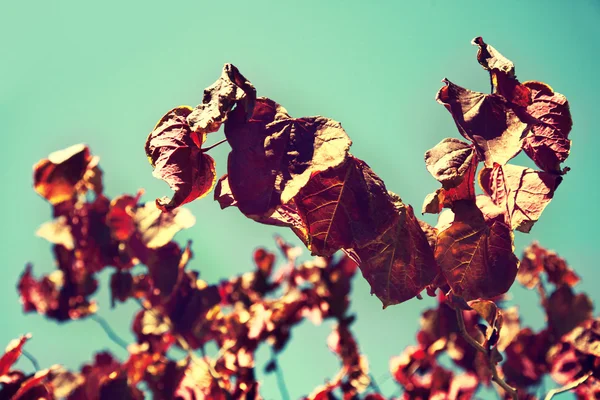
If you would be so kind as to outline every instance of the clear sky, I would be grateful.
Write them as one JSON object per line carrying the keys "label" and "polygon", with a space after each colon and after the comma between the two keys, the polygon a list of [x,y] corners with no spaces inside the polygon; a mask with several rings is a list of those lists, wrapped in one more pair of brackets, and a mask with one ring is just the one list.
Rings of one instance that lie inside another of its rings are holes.
{"label": "clear sky", "polygon": [[[476,48],[470,45],[472,37],[481,36],[514,62],[520,80],[542,80],[569,98],[574,122],[572,154],[565,164],[572,167],[553,200],[529,235],[516,234],[517,255],[533,239],[565,256],[583,279],[577,289],[589,292],[596,305],[600,299],[598,262],[600,255],[598,228],[598,155],[600,141],[598,64],[600,60],[600,3],[596,0],[560,1],[321,1],[201,1],[155,2],[113,1],[4,1],[0,7],[0,84],[1,158],[0,179],[4,187],[0,202],[3,217],[0,235],[3,269],[0,281],[0,347],[22,333],[31,332],[34,339],[26,345],[44,367],[57,362],[76,369],[96,351],[106,347],[122,358],[125,352],[112,344],[93,321],[72,322],[61,326],[34,314],[22,315],[15,284],[26,263],[33,261],[37,275],[55,269],[49,244],[33,235],[38,226],[50,218],[50,206],[32,190],[32,165],[51,152],[84,141],[100,159],[109,196],[146,189],[145,200],[170,194],[167,184],[153,178],[143,148],[147,134],[166,111],[180,104],[196,105],[202,98],[202,90],[219,76],[223,63],[232,62],[256,86],[258,94],[279,101],[294,116],[322,115],[341,121],[353,141],[352,153],[365,160],[393,191],[419,210],[425,195],[439,187],[424,167],[423,153],[446,137],[460,137],[448,112],[433,100],[443,77],[472,90],[489,91],[489,76],[475,60]],[[275,250],[273,234],[279,233],[299,245],[293,234],[247,220],[235,209],[221,211],[211,196],[188,205],[198,220],[195,227],[175,237],[179,242],[192,238],[195,257],[191,264],[210,283],[251,269],[251,252],[260,245]],[[388,395],[396,389],[387,375],[389,358],[413,342],[419,314],[433,300],[414,300],[382,310],[379,300],[369,295],[368,284],[358,275],[352,294],[352,309],[359,317],[353,328],[374,372]],[[307,393],[338,371],[338,362],[325,343],[331,324],[315,327],[308,323],[294,329],[291,343],[280,359],[292,399]],[[106,271],[101,275],[103,287],[96,296],[101,314],[123,338],[130,340],[129,322],[136,307],[130,303],[110,311]],[[526,322],[538,328],[543,322],[535,294],[516,288],[512,292]],[[274,375],[261,376],[265,399],[279,398]],[[226,144],[210,152],[216,158],[219,177],[226,171]],[[265,363],[270,353],[263,348],[258,355],[258,364]],[[223,137],[217,132],[208,143]]]}

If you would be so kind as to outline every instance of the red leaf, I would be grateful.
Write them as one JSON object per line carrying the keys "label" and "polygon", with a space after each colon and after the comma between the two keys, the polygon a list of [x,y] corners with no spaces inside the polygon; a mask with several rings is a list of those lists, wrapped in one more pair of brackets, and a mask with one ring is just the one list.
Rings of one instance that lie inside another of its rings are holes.
{"label": "red leaf", "polygon": [[537,242],[534,242],[524,250],[518,274],[517,279],[521,284],[530,289],[534,288],[538,283],[540,279],[540,275],[544,270],[548,276],[548,280],[558,286],[565,285],[572,287],[578,283],[580,279],[572,269],[568,265],[564,259],[560,257],[554,252],[539,246]]}
{"label": "red leaf", "polygon": [[12,340],[8,345],[6,349],[4,354],[0,359],[0,376],[6,375],[10,370],[12,366],[18,359],[22,353],[22,349],[26,341],[31,338],[31,334],[21,336],[19,339]]}
{"label": "red leaf", "polygon": [[464,179],[473,162],[473,158],[476,158],[472,147],[466,143],[454,138],[446,138],[425,153],[425,161],[427,169],[432,175],[437,180],[446,188],[452,188],[458,186]]}
{"label": "red leaf", "polygon": [[505,293],[513,283],[517,272],[518,260],[512,252],[512,232],[506,224],[498,221],[486,222],[481,212],[473,202],[456,202],[454,207],[455,217],[449,229],[439,232],[435,253],[436,259],[448,283],[455,294],[467,300],[482,298],[490,298]]}
{"label": "red leaf", "polygon": [[432,249],[413,212],[412,207],[405,205],[398,199],[395,204],[398,215],[379,238],[360,248],[355,249],[362,262],[359,266],[365,279],[370,283],[372,292],[382,301],[384,307],[405,301],[417,295],[428,285],[432,282],[438,273],[438,268],[435,262]]}
{"label": "red leaf", "polygon": [[35,191],[54,205],[73,199],[79,188],[84,189],[82,180],[88,169],[96,166],[98,158],[92,157],[88,147],[82,144],[78,144],[65,149],[50,154],[47,159],[42,159],[33,167],[34,173],[34,187]]}
{"label": "red leaf", "polygon": [[521,149],[522,140],[527,128],[527,124],[522,122],[504,98],[495,94],[489,95],[469,90],[456,85],[445,79],[446,86],[440,89],[436,97],[437,101],[446,107],[452,115],[461,134],[473,142],[486,166],[491,167],[495,163],[503,165],[519,153]]}
{"label": "red leaf", "polygon": [[210,156],[202,152],[199,147],[204,142],[205,136],[193,133],[186,119],[192,111],[191,107],[181,106],[170,111],[162,117],[148,137],[145,148],[148,157],[154,169],[153,176],[166,181],[175,193],[172,199],[165,198],[157,199],[157,206],[164,211],[169,211],[191,201],[204,196],[211,191],[216,181],[215,161]]}
{"label": "red leaf", "polygon": [[231,191],[227,173],[217,181],[214,193],[214,200],[218,201],[221,208],[222,209],[233,206],[237,206],[237,201],[234,197]]}
{"label": "red leaf", "polygon": [[589,319],[571,331],[563,340],[572,344],[575,349],[582,353],[591,355],[597,358],[600,358],[600,318]]}
{"label": "red leaf", "polygon": [[548,315],[548,329],[558,338],[567,333],[584,321],[592,318],[593,304],[589,297],[585,294],[574,294],[571,287],[565,286],[561,286],[552,293],[548,299],[546,310]]}
{"label": "red leaf", "polygon": [[568,102],[565,96],[555,92],[547,85],[540,82],[530,81],[522,84],[531,90],[533,102],[527,107],[527,113],[536,120],[530,132],[524,140],[523,149],[534,162],[543,170],[549,172],[560,172],[560,165],[569,155],[571,143],[568,137],[572,127],[572,121]]}
{"label": "red leaf", "polygon": [[343,165],[313,175],[293,200],[308,230],[308,241],[307,246],[313,254],[327,256],[342,248],[359,248],[374,240],[390,227],[396,215],[396,211],[383,182],[363,161],[350,156]]}
{"label": "red leaf", "polygon": [[562,180],[561,176],[544,172],[536,171],[532,169],[508,164],[503,166],[495,163],[493,168],[482,169],[479,176],[479,181],[482,188],[492,199],[494,203],[506,211],[507,221],[513,229],[523,232],[528,233],[531,229],[553,197],[555,191]]}
{"label": "red leaf", "polygon": [[239,209],[248,217],[259,218],[270,214],[277,206],[289,202],[304,186],[314,173],[341,165],[346,160],[351,142],[339,122],[322,117],[291,118],[283,107],[271,100],[264,98],[258,98],[251,120],[246,121],[246,116],[241,109],[234,111],[225,125],[225,134],[232,148],[228,161],[228,180]]}

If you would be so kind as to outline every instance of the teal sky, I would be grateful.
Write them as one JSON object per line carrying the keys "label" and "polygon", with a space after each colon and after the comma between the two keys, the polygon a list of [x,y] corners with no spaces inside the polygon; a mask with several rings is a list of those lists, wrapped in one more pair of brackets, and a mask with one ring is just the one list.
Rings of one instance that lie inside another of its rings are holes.
{"label": "teal sky", "polygon": [[[449,113],[433,99],[444,77],[472,90],[489,91],[488,75],[475,60],[476,48],[470,45],[472,37],[481,36],[515,63],[520,80],[543,80],[569,99],[574,120],[572,153],[566,164],[572,167],[540,221],[529,235],[516,234],[517,255],[533,239],[565,256],[583,280],[578,289],[588,292],[596,304],[600,301],[598,226],[598,153],[600,141],[598,65],[600,61],[600,4],[597,0],[559,1],[338,1],[193,1],[155,3],[103,1],[4,2],[0,7],[0,110],[2,134],[0,178],[4,188],[0,203],[4,214],[0,233],[3,267],[0,283],[1,324],[0,347],[27,331],[34,336],[26,348],[46,367],[57,362],[73,368],[90,359],[94,351],[108,348],[122,358],[125,352],[112,344],[93,320],[60,325],[33,314],[23,315],[15,286],[26,262],[34,262],[36,275],[55,269],[49,244],[33,235],[38,226],[50,218],[51,207],[32,190],[32,165],[53,151],[84,141],[101,160],[107,194],[114,196],[146,188],[145,201],[171,193],[166,184],[153,177],[142,147],[148,133],[163,113],[180,104],[195,105],[201,101],[203,89],[217,78],[225,61],[235,64],[262,94],[279,102],[294,116],[323,115],[340,121],[354,142],[351,152],[368,163],[390,188],[418,210],[425,196],[439,186],[424,168],[423,153],[446,137],[460,137]],[[180,243],[192,238],[195,257],[191,264],[210,283],[250,270],[252,250],[261,245],[274,250],[273,234],[278,233],[299,245],[293,234],[247,220],[235,209],[221,211],[211,196],[188,205],[197,218],[197,226],[175,237]],[[385,393],[390,396],[397,388],[387,374],[389,358],[413,343],[419,315],[433,300],[414,300],[383,310],[378,299],[370,296],[368,284],[358,275],[352,294],[352,310],[359,316],[353,329]],[[338,372],[338,361],[325,344],[331,323],[316,327],[307,322],[293,331],[291,344],[279,358],[292,399],[306,394]],[[121,336],[131,341],[129,322],[136,307],[130,303],[110,311],[106,270],[101,276],[102,289],[96,296],[101,312]],[[526,323],[539,328],[543,322],[536,295],[514,287],[514,302],[520,306]],[[265,399],[279,399],[275,376],[260,375]],[[227,148],[225,144],[213,150],[219,176],[225,173]],[[265,363],[270,354],[264,347],[258,354],[258,365]],[[221,139],[221,131],[209,137],[208,144]],[[27,370],[32,367],[24,361],[18,365]]]}

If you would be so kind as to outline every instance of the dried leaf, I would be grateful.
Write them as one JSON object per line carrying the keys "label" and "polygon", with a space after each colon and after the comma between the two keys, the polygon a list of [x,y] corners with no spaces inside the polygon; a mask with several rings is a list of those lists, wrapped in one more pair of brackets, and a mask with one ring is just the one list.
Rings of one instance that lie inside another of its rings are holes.
{"label": "dried leaf", "polygon": [[493,168],[483,168],[479,175],[479,182],[482,188],[492,199],[494,203],[506,211],[507,221],[513,229],[523,232],[528,233],[531,229],[553,197],[555,191],[562,180],[561,176],[509,164],[502,166],[495,164]]}
{"label": "dried leaf", "polygon": [[217,181],[214,193],[214,200],[218,201],[221,208],[222,209],[233,206],[237,206],[237,201],[234,197],[231,191],[229,184],[228,175],[226,174]]}
{"label": "dried leaf", "polygon": [[572,344],[579,352],[591,355],[600,359],[600,319],[596,318],[597,319],[590,319],[586,321],[579,326],[573,329],[564,340],[567,342]]}
{"label": "dried leaf", "polygon": [[[215,132],[220,128],[221,124],[227,120],[228,115],[236,105],[243,110],[247,118],[251,117],[256,99],[256,91],[254,87],[239,71],[233,64],[225,64],[220,78],[209,87],[204,90],[204,94],[203,101],[187,116],[187,120],[191,128],[200,138],[211,132]],[[201,147],[202,139],[196,146]]]}
{"label": "dried leaf", "polygon": [[488,299],[506,292],[512,284],[517,272],[518,260],[513,253],[512,232],[506,224],[498,221],[486,222],[481,212],[473,202],[464,201],[455,203],[454,211],[455,217],[450,227],[438,233],[438,240],[435,252],[436,259],[448,283],[456,295],[463,297],[466,301],[480,298]]}
{"label": "dried leaf", "polygon": [[204,196],[211,191],[216,181],[215,161],[210,156],[202,152],[200,148],[205,139],[206,135],[198,135],[193,133],[186,119],[192,111],[191,107],[181,106],[170,111],[162,117],[148,137],[145,148],[148,157],[154,169],[153,176],[166,181],[175,193],[172,199],[165,198],[157,199],[157,206],[164,211],[169,211],[191,201]]}
{"label": "dried leaf", "polygon": [[241,109],[234,110],[225,126],[225,134],[232,148],[228,161],[228,179],[231,190],[238,203],[238,208],[247,216],[259,219],[271,213],[277,206],[289,202],[306,184],[313,174],[340,165],[346,160],[351,142],[339,122],[322,117],[291,118],[283,107],[269,99],[259,97],[249,122]]}
{"label": "dried leaf", "polygon": [[180,208],[172,210],[168,212],[162,212],[156,208],[154,202],[149,202],[141,206],[136,207],[133,217],[137,231],[139,232],[142,243],[149,248],[153,249],[167,245],[179,231],[190,228],[195,225],[196,219],[192,213],[187,208]]}
{"label": "dried leaf", "polygon": [[556,338],[559,338],[570,331],[582,322],[588,319],[592,318],[593,304],[589,297],[585,294],[574,294],[572,288],[565,286],[561,286],[554,291],[548,299],[546,310],[548,315],[548,326],[550,331],[554,333]]}
{"label": "dried leaf", "polygon": [[358,248],[364,246],[378,237],[390,226],[396,216],[396,211],[383,182],[363,161],[350,156],[343,165],[315,174],[311,178],[294,199],[295,204],[302,219],[308,228],[308,248],[314,255],[328,256],[342,248]]}
{"label": "dried leaf", "polygon": [[50,221],[45,223],[40,226],[36,232],[36,235],[47,240],[52,243],[61,245],[69,250],[73,250],[75,245],[74,240],[68,220],[66,216],[60,216],[52,221]]}
{"label": "dried leaf", "polygon": [[530,132],[524,140],[523,149],[532,160],[544,171],[560,173],[560,164],[569,156],[571,142],[568,137],[572,127],[572,121],[568,102],[565,96],[555,92],[547,85],[540,82],[530,81],[523,84],[531,90],[533,102],[527,107],[527,113],[536,120]]}
{"label": "dried leaf", "polygon": [[65,201],[73,199],[77,192],[78,185],[82,180],[90,164],[94,159],[91,154],[88,147],[82,144],[78,144],[62,150],[51,153],[47,159],[43,159],[33,166],[34,174],[34,188],[36,192],[49,201],[52,205],[56,205]]}
{"label": "dried leaf", "polygon": [[527,124],[521,121],[510,105],[502,96],[494,94],[489,95],[469,90],[456,85],[445,79],[446,86],[442,87],[436,96],[436,100],[447,108],[452,115],[461,134],[466,138],[473,142],[477,150],[481,154],[486,166],[491,167],[496,163],[503,165],[519,153],[521,149],[522,140],[527,130]]}
{"label": "dried leaf", "polygon": [[466,143],[454,138],[446,138],[425,153],[425,159],[426,167],[433,177],[441,183],[445,189],[458,186],[463,180],[466,174],[473,162],[475,155],[472,147]]}
{"label": "dried leaf", "polygon": [[419,294],[425,287],[431,283],[438,273],[438,268],[435,262],[432,249],[415,216],[411,207],[403,204],[399,199],[394,203],[398,214],[386,231],[377,239],[363,247],[355,249],[361,260],[360,267],[363,275],[371,286],[372,293],[376,294],[385,307],[405,301]]}
{"label": "dried leaf", "polygon": [[565,259],[559,256],[556,252],[548,250],[542,247],[536,242],[534,242],[524,250],[517,278],[521,284],[530,289],[534,288],[538,283],[540,279],[540,275],[544,270],[548,277],[548,281],[558,286],[566,285],[572,287],[576,285],[580,279],[578,275],[568,266]]}
{"label": "dried leaf", "polygon": [[12,366],[18,359],[22,353],[22,349],[26,341],[31,338],[31,334],[21,336],[19,339],[15,339],[10,342],[7,347],[4,354],[0,358],[0,376],[6,375],[10,370]]}

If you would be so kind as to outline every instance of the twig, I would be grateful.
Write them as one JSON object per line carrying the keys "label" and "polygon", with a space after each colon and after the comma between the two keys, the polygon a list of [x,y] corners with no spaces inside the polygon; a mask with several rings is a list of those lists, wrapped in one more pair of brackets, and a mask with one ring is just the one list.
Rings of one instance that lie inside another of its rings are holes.
{"label": "twig", "polygon": [[200,149],[203,151],[201,152],[207,152],[212,149],[216,147],[225,142],[227,142],[227,139],[222,139],[221,141],[217,142],[214,144],[208,147]]}
{"label": "twig", "polygon": [[124,340],[118,336],[105,319],[98,315],[92,315],[89,317],[100,325],[107,335],[113,342],[127,351],[128,351],[128,343]]}
{"label": "twig", "polygon": [[376,393],[380,394],[382,393],[380,388],[376,380],[374,375],[371,373],[369,374],[370,380],[370,384],[369,384]]}
{"label": "twig", "polygon": [[544,400],[548,400],[552,399],[556,395],[565,392],[569,391],[576,388],[580,385],[584,383],[593,373],[593,371],[590,371],[578,379],[560,388],[553,389],[548,392],[544,398]]}
{"label": "twig", "polygon": [[28,359],[31,363],[33,365],[34,369],[36,372],[40,370],[40,368],[39,364],[37,360],[32,354],[27,351],[22,349],[21,351],[22,355]]}
{"label": "twig", "polygon": [[492,376],[492,380],[505,390],[512,398],[514,400],[518,400],[517,390],[506,383],[498,374],[495,362],[492,360],[490,352],[478,342],[467,332],[464,321],[462,310],[456,307],[455,309],[458,324],[461,336],[473,347],[478,351],[484,354],[487,360]]}
{"label": "twig", "polygon": [[282,371],[279,367],[277,360],[276,354],[271,347],[272,353],[272,361],[275,366],[274,370],[276,375],[277,383],[281,396],[282,400],[290,400],[289,394]]}

